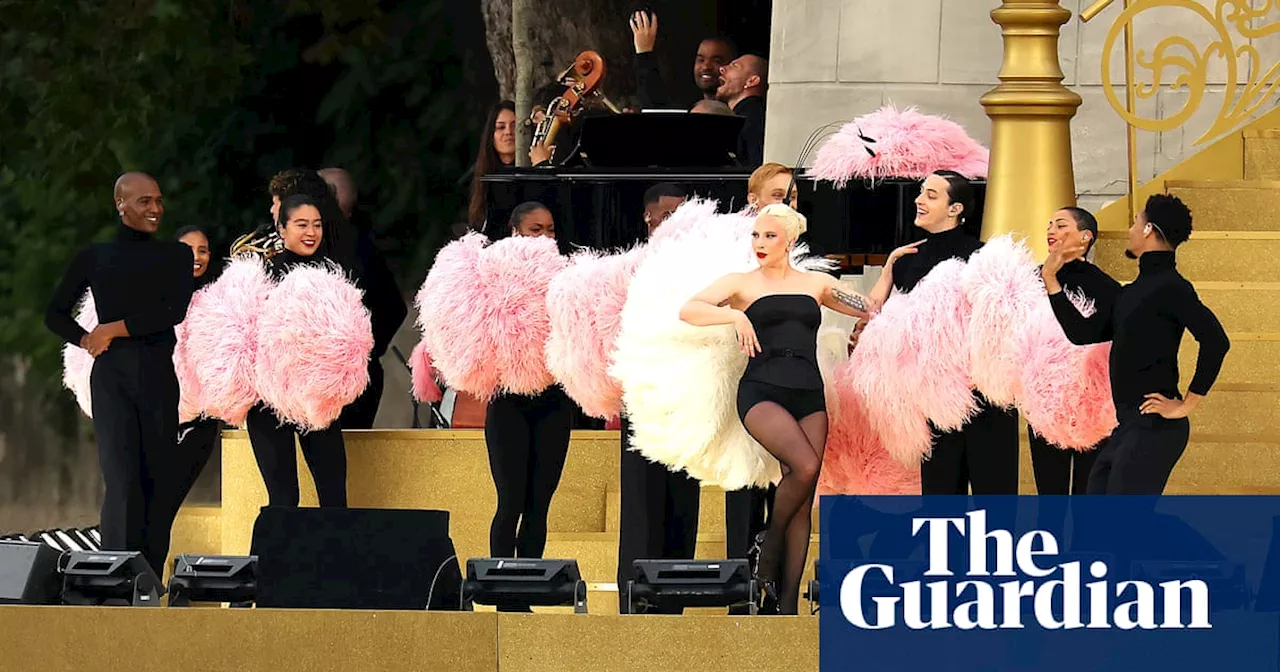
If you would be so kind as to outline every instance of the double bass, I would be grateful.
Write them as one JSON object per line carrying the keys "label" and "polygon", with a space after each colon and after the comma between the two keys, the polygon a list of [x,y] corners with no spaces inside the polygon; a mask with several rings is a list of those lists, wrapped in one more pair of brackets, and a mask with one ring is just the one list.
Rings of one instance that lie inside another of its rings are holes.
{"label": "double bass", "polygon": [[529,122],[534,125],[532,147],[543,146],[551,156],[555,156],[555,141],[561,129],[574,123],[585,110],[587,102],[598,102],[617,115],[622,112],[602,93],[601,86],[606,73],[605,62],[598,52],[588,50],[579,54],[573,63],[556,78],[557,83],[565,86],[565,90],[545,107],[538,105],[534,106]]}

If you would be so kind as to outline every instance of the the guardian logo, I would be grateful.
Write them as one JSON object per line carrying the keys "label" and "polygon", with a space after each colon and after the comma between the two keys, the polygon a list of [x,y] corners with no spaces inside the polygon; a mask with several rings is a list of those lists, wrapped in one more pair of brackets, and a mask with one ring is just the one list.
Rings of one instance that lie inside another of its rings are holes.
{"label": "the guardian logo", "polygon": [[[1032,613],[1036,622],[1028,625],[1045,629],[1210,629],[1209,588],[1203,580],[1165,581],[1155,585],[1142,581],[1108,582],[1109,565],[1096,560],[1085,569],[1079,561],[1054,563],[1059,553],[1058,540],[1048,531],[1033,530],[1015,540],[1010,530],[987,530],[986,510],[977,510],[960,517],[912,518],[912,536],[928,532],[928,569],[922,574],[939,580],[895,582],[894,567],[884,564],[864,564],[848,572],[841,582],[839,598],[842,616],[856,628],[874,630],[893,628],[901,624],[912,630],[952,628],[989,630],[1025,628],[1023,614]],[[967,543],[968,565],[962,576],[973,580],[957,580],[949,561],[949,528],[954,528]],[[994,572],[988,558],[989,546],[994,546]],[[1163,604],[1157,622],[1157,590]],[[1085,571],[1094,580],[1083,583]],[[891,595],[883,594],[886,581]],[[866,595],[874,606],[864,605]],[[1008,581],[992,580],[1008,576]]]}

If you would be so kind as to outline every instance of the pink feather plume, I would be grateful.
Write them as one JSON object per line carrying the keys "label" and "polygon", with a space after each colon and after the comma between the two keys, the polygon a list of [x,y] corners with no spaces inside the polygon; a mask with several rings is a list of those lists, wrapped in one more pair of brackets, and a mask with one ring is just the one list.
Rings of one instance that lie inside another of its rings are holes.
{"label": "pink feather plume", "polygon": [[619,418],[622,405],[622,386],[608,372],[621,322],[621,315],[631,279],[646,249],[641,247],[624,253],[604,256],[591,252],[578,253],[572,257],[567,268],[551,280],[547,295],[547,309],[551,326],[547,346],[547,365],[549,370],[587,415],[607,420]]}
{"label": "pink feather plume", "polygon": [[[72,344],[63,344],[62,349],[64,371],[62,379],[64,387],[73,393],[80,408],[87,417],[92,418],[92,399],[90,387],[90,381],[94,358],[84,349]],[[76,321],[84,329],[90,332],[99,325],[92,291],[88,291],[82,299],[76,315]]]}
{"label": "pink feather plume", "polygon": [[477,336],[483,329],[485,316],[480,308],[485,293],[478,283],[477,262],[488,239],[477,233],[470,233],[441,249],[416,296],[417,320],[422,342],[442,380],[446,385],[486,399],[492,396],[499,383],[499,372],[494,354],[482,348]]}
{"label": "pink feather plume", "polygon": [[828,435],[818,487],[818,495],[902,495],[921,494],[920,470],[918,466],[907,466],[894,459],[885,449],[871,425],[862,402],[851,388],[845,387],[834,392],[840,413],[834,414]]}
{"label": "pink feather plume", "polygon": [[219,418],[234,426],[243,426],[248,411],[259,399],[254,376],[255,363],[258,350],[257,324],[272,283],[266,274],[261,260],[255,257],[233,259],[216,281],[200,291],[201,297],[193,311],[189,309],[184,325],[185,338],[183,367],[189,367],[186,374],[199,381],[201,405],[206,416]]}
{"label": "pink feather plume", "polygon": [[551,328],[545,299],[551,279],[567,265],[554,240],[543,237],[508,237],[486,246],[484,236],[472,233],[442,249],[418,294],[419,324],[426,347],[446,384],[486,400],[500,390],[518,394],[536,394],[555,382],[546,365],[546,343]]}
{"label": "pink feather plume", "polygon": [[411,354],[409,362],[413,386],[413,393],[416,400],[423,403],[438,403],[443,397],[443,393],[435,379],[436,373],[429,353],[424,342],[420,341],[414,348]]}
{"label": "pink feather plume", "polygon": [[[949,169],[970,177],[987,177],[989,151],[970,137],[962,126],[946,118],[919,113],[915,107],[899,110],[890,105],[853,120],[827,139],[817,152],[809,174],[819,180],[833,182],[841,189],[852,179],[922,178],[937,170]],[[872,139],[874,143],[866,143],[859,135]],[[874,156],[867,152],[868,148],[874,151]]]}
{"label": "pink feather plume", "polygon": [[187,309],[187,318],[181,323],[175,326],[176,341],[174,351],[174,367],[180,390],[178,413],[180,423],[190,422],[200,417],[204,410],[203,389],[191,358],[187,322],[192,314],[197,314],[203,310],[208,299],[208,286],[194,293]]}
{"label": "pink feather plume", "polygon": [[[1070,343],[1053,314],[1047,298],[1043,297],[1033,307],[1019,338],[1022,356],[1020,408],[1029,425],[1049,443],[1065,449],[1086,450],[1108,437],[1117,424],[1109,377],[1110,342],[1082,347]],[[1093,306],[1086,306],[1082,314],[1088,314]]]}
{"label": "pink feather plume", "polygon": [[912,292],[891,298],[880,313],[869,322],[849,362],[836,370],[836,385],[851,388],[862,401],[870,421],[888,453],[905,466],[915,465],[930,454],[932,442],[931,422],[940,429],[958,429],[976,410],[967,363],[967,335],[971,308],[959,284],[964,265],[961,260],[948,260],[935,267]]}
{"label": "pink feather plume", "polygon": [[1023,361],[1018,335],[1025,327],[1034,306],[1044,301],[1045,293],[1037,267],[1026,244],[1010,235],[1002,235],[992,239],[970,257],[964,271],[962,285],[973,310],[968,341],[969,366],[975,387],[992,403],[1005,408],[1012,407],[1020,396]]}
{"label": "pink feather plume", "polygon": [[305,431],[324,429],[337,419],[345,406],[356,399],[369,384],[368,363],[374,345],[369,313],[362,303],[362,294],[336,267],[308,265],[291,269],[268,296],[257,324],[259,354],[254,371],[260,397],[281,419],[291,422]]}
{"label": "pink feather plume", "polygon": [[[94,360],[85,350],[75,345],[63,344],[64,373],[62,382],[66,388],[74,393],[79,406],[87,417],[92,418],[91,376]],[[199,386],[185,355],[185,322],[175,327],[177,342],[174,352],[174,364],[180,387],[179,408],[179,422],[186,422],[201,416],[201,407]],[[99,326],[92,292],[88,291],[83,298],[76,315],[77,323],[88,332]],[[197,306],[197,300],[193,296],[192,306]]]}

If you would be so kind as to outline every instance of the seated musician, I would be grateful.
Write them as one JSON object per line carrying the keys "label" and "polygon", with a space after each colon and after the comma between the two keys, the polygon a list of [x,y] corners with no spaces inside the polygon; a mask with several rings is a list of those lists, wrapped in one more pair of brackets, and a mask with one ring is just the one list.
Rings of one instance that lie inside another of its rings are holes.
{"label": "seated musician", "polygon": [[[658,16],[653,12],[638,11],[631,16],[630,21],[636,55],[635,63],[638,94],[641,108],[689,108],[687,104],[674,104],[659,71],[657,58],[654,52],[658,27]],[[737,57],[736,48],[727,37],[707,37],[699,45],[693,61],[694,83],[704,100],[715,100],[721,84],[720,71]]]}
{"label": "seated musician", "polygon": [[[485,127],[486,131],[481,136],[475,162],[471,171],[470,200],[468,210],[468,223],[471,228],[483,231],[486,218],[487,185],[480,178],[507,167],[514,166],[516,159],[516,119],[515,106],[512,101],[501,101],[490,110]],[[508,211],[517,204],[511,203],[504,209]]]}

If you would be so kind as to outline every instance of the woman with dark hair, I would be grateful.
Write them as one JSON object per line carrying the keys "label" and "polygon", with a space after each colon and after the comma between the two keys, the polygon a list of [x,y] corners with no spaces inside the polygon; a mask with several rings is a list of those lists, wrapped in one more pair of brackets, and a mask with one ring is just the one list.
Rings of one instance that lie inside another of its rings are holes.
{"label": "woman with dark hair", "polygon": [[[941,432],[935,428],[931,456],[921,464],[922,495],[946,494],[967,495],[972,488],[972,494],[1018,494],[1018,417],[1016,411],[998,408],[977,393],[978,413],[959,431]],[[870,294],[871,299],[882,304],[888,300],[893,289],[908,293],[937,265],[954,257],[965,261],[983,245],[963,230],[962,225],[974,207],[974,191],[969,179],[955,171],[939,170],[925,178],[916,201],[915,225],[925,231],[926,238],[895,249],[889,256],[880,278]]]}
{"label": "woman with dark hair", "polygon": [[[574,407],[560,386],[553,384],[535,396],[500,393],[489,402],[485,420],[484,431],[491,470],[497,492],[497,508],[490,529],[490,553],[494,558],[540,558],[546,545],[548,515],[553,496],[558,486],[567,455]],[[526,202],[514,208],[509,222],[511,236],[544,236],[555,239],[554,222],[550,211],[539,202]]]}
{"label": "woman with dark hair", "polygon": [[[174,472],[176,480],[173,493],[172,512],[175,516],[209,461],[224,424],[219,418],[202,417],[178,425],[177,461]],[[187,225],[175,231],[175,238],[191,248],[193,255],[193,274],[197,291],[213,282],[217,274],[210,271],[211,251],[207,234],[198,225]]]}
{"label": "woman with dark hair", "polygon": [[[345,507],[347,503],[345,447],[339,420],[322,429],[306,432],[292,424],[283,421],[261,400],[248,413],[245,425],[272,506],[298,506],[299,490],[294,444],[296,435],[312,475],[321,507]],[[325,202],[308,194],[294,194],[283,199],[279,207],[276,229],[284,248],[267,262],[269,273],[277,283],[294,267],[311,264],[322,264],[332,260],[323,250],[323,242],[328,233],[327,221],[322,214]]]}
{"label": "woman with dark hair", "polygon": [[281,204],[292,195],[304,195],[310,197],[325,223],[325,234],[317,252],[347,268],[353,268],[356,257],[356,234],[343,213],[333,190],[317,171],[309,169],[290,168],[274,175],[269,182],[268,191],[271,198],[271,222],[258,227],[254,232],[238,240],[231,250],[233,256],[239,253],[243,244],[247,241],[256,244],[266,242],[272,253],[281,251],[282,243],[278,237],[278,223]]}
{"label": "woman with dark hair", "polygon": [[469,227],[482,231],[487,217],[487,186],[480,179],[502,168],[515,165],[516,121],[515,104],[511,101],[502,101],[491,109],[482,133],[472,174],[468,215]]}

